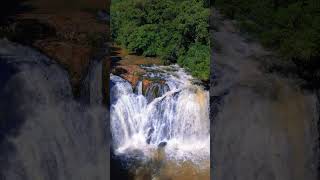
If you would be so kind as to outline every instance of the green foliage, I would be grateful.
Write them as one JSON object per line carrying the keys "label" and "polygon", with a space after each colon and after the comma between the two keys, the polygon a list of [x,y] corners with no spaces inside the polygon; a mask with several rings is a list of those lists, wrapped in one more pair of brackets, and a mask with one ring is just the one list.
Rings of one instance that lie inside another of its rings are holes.
{"label": "green foliage", "polygon": [[[130,51],[145,56],[159,56],[167,63],[178,63],[183,66],[188,66],[193,63],[185,63],[181,64],[182,61],[176,61],[182,57],[188,58],[189,51],[190,47],[195,45],[209,48],[209,34],[208,30],[209,26],[209,9],[204,7],[204,4],[202,0],[182,0],[178,1],[170,0],[117,0],[117,2],[113,2],[111,8],[111,21],[112,37],[116,43],[126,48]],[[194,72],[199,71],[200,65],[193,68],[189,68],[192,74],[201,79],[208,79],[209,77],[209,69],[202,68],[203,70],[207,70],[208,72],[198,73]],[[205,64],[206,59],[210,58],[210,54],[202,53],[209,56],[206,58],[199,58]],[[190,57],[191,61],[194,57]]]}
{"label": "green foliage", "polygon": [[262,41],[265,45],[278,51],[287,59],[296,59],[308,62],[311,60],[318,59],[320,55],[320,0],[263,0],[259,1],[251,0],[217,0],[216,5],[222,12],[231,18],[234,18],[240,20],[240,26],[247,31],[252,33]]}
{"label": "green foliage", "polygon": [[192,75],[202,80],[207,80],[207,77],[209,77],[210,67],[210,49],[208,46],[198,43],[194,43],[196,44],[192,44],[187,53],[183,56],[179,57],[178,62],[180,64],[185,67],[192,72]]}

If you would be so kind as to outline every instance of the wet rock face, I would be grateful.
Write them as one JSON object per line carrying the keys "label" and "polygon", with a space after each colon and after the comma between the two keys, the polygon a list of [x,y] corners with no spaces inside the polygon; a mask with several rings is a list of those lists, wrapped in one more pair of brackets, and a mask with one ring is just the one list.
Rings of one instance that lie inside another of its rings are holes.
{"label": "wet rock face", "polygon": [[42,54],[32,49],[4,40],[0,40],[0,70],[7,69],[7,71],[1,71],[0,96],[0,107],[7,107],[7,111],[2,111],[0,115],[6,118],[1,118],[1,130],[0,147],[1,151],[0,156],[0,176],[7,180],[50,179],[108,179],[108,167],[109,159],[108,146],[106,136],[108,128],[106,116],[107,111],[104,107],[100,105],[100,96],[93,96],[93,94],[98,94],[102,91],[95,89],[101,87],[97,82],[99,78],[95,76],[99,74],[99,63],[92,67],[92,71],[90,79],[91,83],[84,84],[92,95],[89,102],[84,103],[74,100],[70,83],[67,71],[62,68],[57,64]]}
{"label": "wet rock face", "polygon": [[164,148],[167,144],[167,142],[161,142],[160,144],[159,142],[158,148]]}
{"label": "wet rock face", "polygon": [[211,143],[212,165],[211,178],[219,180],[254,180],[274,180],[278,179],[285,180],[317,179],[317,142],[318,132],[316,123],[319,116],[316,95],[310,92],[305,92],[291,82],[296,81],[287,79],[275,74],[269,74],[260,69],[259,59],[267,56],[273,57],[271,53],[264,50],[258,43],[248,42],[230,27],[230,22],[217,16],[213,18],[220,20],[216,31],[212,32],[214,36],[213,42],[219,44],[219,51],[214,50],[211,69],[212,73],[210,94],[212,145]]}
{"label": "wet rock face", "polygon": [[160,97],[165,94],[165,93],[169,91],[169,86],[165,84],[165,83],[161,81],[162,82],[152,82],[150,79],[150,84],[147,85],[143,84],[143,91],[148,101],[149,102],[150,102],[155,99],[155,98]]}

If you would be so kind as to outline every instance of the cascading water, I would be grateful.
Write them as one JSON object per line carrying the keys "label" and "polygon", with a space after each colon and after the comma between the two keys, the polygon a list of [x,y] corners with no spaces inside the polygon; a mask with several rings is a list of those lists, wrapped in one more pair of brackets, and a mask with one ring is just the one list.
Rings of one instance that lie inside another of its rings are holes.
{"label": "cascading water", "polygon": [[161,80],[153,83],[144,89],[141,81],[134,87],[127,81],[118,76],[111,75],[111,129],[113,141],[113,147],[116,154],[126,154],[133,151],[138,150],[146,157],[151,156],[153,151],[163,147],[167,158],[178,160],[189,160],[195,162],[201,162],[201,160],[208,160],[210,155],[209,95],[208,91],[203,90],[202,86],[194,85],[196,80],[177,65],[171,66],[161,66],[141,67],[147,71],[143,78],[149,78]]}

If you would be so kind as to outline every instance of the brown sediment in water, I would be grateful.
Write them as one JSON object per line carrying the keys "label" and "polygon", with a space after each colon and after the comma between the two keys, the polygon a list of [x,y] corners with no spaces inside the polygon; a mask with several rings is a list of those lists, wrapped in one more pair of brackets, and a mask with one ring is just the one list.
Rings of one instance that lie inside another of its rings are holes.
{"label": "brown sediment in water", "polygon": [[131,171],[133,174],[135,180],[148,180],[152,179],[157,180],[210,180],[210,160],[206,160],[200,163],[201,164],[196,164],[191,161],[184,161],[170,160],[165,157],[165,152],[162,150],[156,150],[151,159],[151,160],[145,163],[138,167],[134,167]]}
{"label": "brown sediment in water", "polygon": [[205,102],[207,98],[205,93],[204,90],[203,90],[199,88],[198,88],[196,92],[197,101],[199,104],[202,110],[205,105],[206,105]]}
{"label": "brown sediment in water", "polygon": [[[165,161],[161,166],[159,169],[152,169],[153,166],[146,166],[140,167],[135,170],[134,179],[137,180],[148,180],[152,179],[163,180],[209,180],[210,178],[210,169],[209,167],[205,168],[201,168],[191,162],[184,162],[182,163],[170,161]],[[209,161],[206,163],[209,164]]]}

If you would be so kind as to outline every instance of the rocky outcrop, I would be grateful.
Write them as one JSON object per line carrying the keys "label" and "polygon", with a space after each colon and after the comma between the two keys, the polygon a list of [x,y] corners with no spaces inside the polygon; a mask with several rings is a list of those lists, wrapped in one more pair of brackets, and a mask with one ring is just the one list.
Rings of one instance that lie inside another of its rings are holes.
{"label": "rocky outcrop", "polygon": [[161,65],[162,63],[160,59],[158,58],[147,57],[131,54],[124,49],[121,48],[116,46],[112,46],[111,49],[112,49],[111,54],[112,55],[111,60],[111,73],[115,75],[119,76],[125,79],[130,82],[133,87],[137,86],[138,81],[142,81],[143,85],[143,89],[146,90],[154,80],[149,78],[144,78],[143,75],[147,73],[146,72],[142,67],[141,69],[141,65]]}
{"label": "rocky outcrop", "polygon": [[130,82],[134,88],[137,85],[138,81],[142,79],[142,75],[146,73],[145,70],[144,70],[137,65],[120,65],[118,66],[117,66],[112,69],[112,73],[116,75],[120,76]]}
{"label": "rocky outcrop", "polygon": [[267,62],[273,61],[278,58],[272,53],[267,51],[257,43],[248,41],[236,32],[232,22],[223,19],[219,14],[215,14],[213,18],[216,29],[213,33],[213,42],[216,48],[212,51],[210,102],[211,100],[211,122],[212,142],[211,146],[212,162],[212,169],[211,178],[218,180],[299,180],[305,179],[312,180],[318,179],[317,175],[318,139],[318,130],[317,123],[319,116],[318,101],[314,93],[300,88],[297,84],[297,79],[286,78],[278,74],[267,72],[263,70]]}
{"label": "rocky outcrop", "polygon": [[1,151],[0,156],[0,175],[1,179],[11,180],[44,179],[60,180],[97,179],[108,179],[109,160],[108,135],[109,130],[108,121],[108,109],[101,105],[101,62],[91,64],[87,79],[83,84],[86,94],[89,93],[89,101],[84,102],[73,99],[72,90],[68,76],[68,72],[55,62],[44,55],[30,48],[26,47],[4,40],[0,40],[0,65],[1,73],[0,90],[1,124],[0,147]]}

